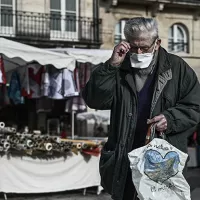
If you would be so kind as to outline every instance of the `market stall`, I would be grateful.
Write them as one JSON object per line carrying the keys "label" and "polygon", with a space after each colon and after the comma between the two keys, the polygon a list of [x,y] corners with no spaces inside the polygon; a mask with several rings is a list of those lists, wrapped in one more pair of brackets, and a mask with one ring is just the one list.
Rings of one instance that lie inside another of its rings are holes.
{"label": "market stall", "polygon": [[[52,107],[52,103],[58,103],[54,100],[63,100],[63,102],[60,101],[59,104],[65,102],[65,110],[71,110],[68,106],[68,100],[72,97],[79,97],[79,92],[75,85],[73,75],[73,71],[75,67],[76,60],[70,56],[58,53],[48,51],[33,47],[27,45],[1,38],[0,39],[0,58],[1,68],[0,72],[1,96],[8,96],[7,99],[9,98],[16,105],[23,104],[22,99],[32,99],[36,101],[36,106],[37,112],[45,112],[49,111]],[[6,94],[5,85],[10,85]],[[81,109],[85,109],[85,106],[81,108]],[[5,104],[9,104],[6,101]],[[2,102],[1,105],[2,108]]]}
{"label": "market stall", "polygon": [[98,169],[99,157],[93,156],[86,156],[81,154],[75,155],[72,154],[65,157],[46,159],[33,158],[24,156],[23,157],[15,156],[11,156],[8,160],[7,156],[1,157],[0,162],[0,174],[1,178],[0,183],[0,191],[6,193],[34,193],[57,192],[71,190],[80,189],[100,185],[100,179]]}
{"label": "market stall", "polygon": [[[5,39],[0,37],[0,79],[1,113],[0,120],[5,119],[5,127],[0,127],[0,152],[2,156],[0,160],[0,172],[1,176],[0,187],[1,192],[31,193],[46,192],[52,192],[84,188],[92,186],[100,186],[100,180],[98,168],[100,150],[104,141],[93,138],[86,138],[83,142],[77,136],[74,140],[74,112],[84,111],[86,107],[79,96],[80,89],[86,82],[88,78],[80,78],[80,74],[76,69],[77,61],[75,57],[63,54],[40,49]],[[9,108],[11,112],[10,116],[6,116],[9,112],[4,108]],[[67,123],[70,128],[66,128],[67,117],[71,118]],[[21,106],[16,112],[12,113],[15,108]],[[21,120],[23,126],[19,127]],[[43,124],[46,129],[42,131]],[[12,117],[12,121],[6,120]],[[5,99],[10,99],[8,103]],[[23,120],[20,119],[23,115]],[[31,122],[35,123],[29,124]]]}
{"label": "market stall", "polygon": [[69,48],[58,48],[54,49],[47,49],[52,52],[62,53],[73,58],[78,62],[83,63],[90,63],[94,65],[98,65],[98,64],[106,62],[111,56],[112,54],[112,50],[94,49],[87,49]]}
{"label": "market stall", "polygon": [[16,69],[14,68],[22,67],[27,65],[27,63],[31,63],[34,61],[42,65],[52,65],[56,68],[59,69],[66,68],[72,71],[74,70],[75,66],[75,60],[73,57],[58,53],[34,47],[17,42],[16,42],[0,37],[0,52],[4,57],[4,63],[6,67],[5,70],[6,72]]}

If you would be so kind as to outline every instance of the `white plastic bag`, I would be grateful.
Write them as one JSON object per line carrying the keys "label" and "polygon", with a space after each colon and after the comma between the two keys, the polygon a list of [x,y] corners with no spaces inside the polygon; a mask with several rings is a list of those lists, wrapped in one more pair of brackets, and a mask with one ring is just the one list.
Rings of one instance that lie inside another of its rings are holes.
{"label": "white plastic bag", "polygon": [[131,151],[128,155],[130,161],[130,165],[132,172],[132,179],[138,194],[138,198],[141,200],[191,200],[190,193],[190,188],[187,182],[182,174],[183,169],[185,165],[188,155],[182,152],[173,146],[163,139],[155,138],[147,145],[137,149]]}

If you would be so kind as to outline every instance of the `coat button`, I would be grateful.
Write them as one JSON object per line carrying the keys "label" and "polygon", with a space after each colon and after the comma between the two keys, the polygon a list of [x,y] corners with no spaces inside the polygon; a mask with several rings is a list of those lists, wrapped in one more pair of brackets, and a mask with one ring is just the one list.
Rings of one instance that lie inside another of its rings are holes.
{"label": "coat button", "polygon": [[133,114],[132,113],[128,113],[128,117],[132,117]]}

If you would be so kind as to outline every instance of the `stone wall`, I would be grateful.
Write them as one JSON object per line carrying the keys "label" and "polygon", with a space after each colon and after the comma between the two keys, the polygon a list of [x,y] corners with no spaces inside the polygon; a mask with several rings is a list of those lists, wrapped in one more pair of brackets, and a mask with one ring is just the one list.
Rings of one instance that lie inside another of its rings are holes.
{"label": "stone wall", "polygon": [[27,0],[18,0],[17,3],[17,10],[29,12],[47,13],[49,13],[50,7],[50,0],[33,0],[35,1]]}
{"label": "stone wall", "polygon": [[86,0],[82,1],[84,0],[79,0],[80,4],[79,3],[80,7],[80,16],[83,17],[87,17],[92,18],[93,16],[93,0]]}

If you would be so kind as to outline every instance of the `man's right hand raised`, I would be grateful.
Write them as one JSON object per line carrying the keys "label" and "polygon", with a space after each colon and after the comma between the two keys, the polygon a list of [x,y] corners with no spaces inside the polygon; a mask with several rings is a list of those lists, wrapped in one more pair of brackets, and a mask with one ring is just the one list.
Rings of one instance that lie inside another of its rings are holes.
{"label": "man's right hand raised", "polygon": [[122,41],[122,42],[117,45],[116,45],[114,49],[111,57],[109,61],[110,65],[115,66],[119,66],[123,61],[125,57],[127,52],[128,52],[130,48],[130,44],[128,42]]}

